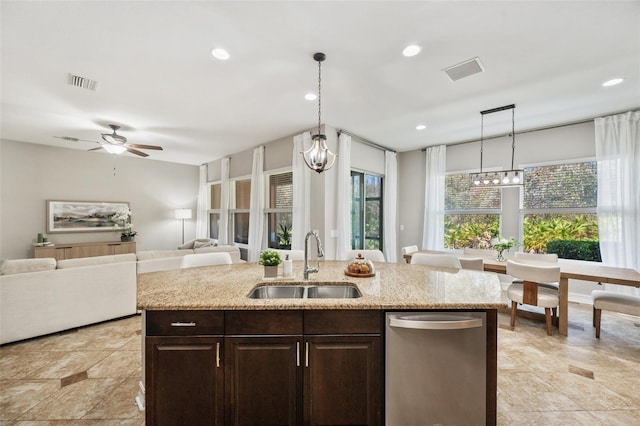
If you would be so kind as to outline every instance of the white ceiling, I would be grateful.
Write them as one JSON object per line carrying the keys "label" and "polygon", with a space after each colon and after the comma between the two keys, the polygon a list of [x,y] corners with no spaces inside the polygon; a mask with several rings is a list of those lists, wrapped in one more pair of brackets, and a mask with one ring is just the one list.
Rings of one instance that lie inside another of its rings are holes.
{"label": "white ceiling", "polygon": [[[53,136],[66,136],[97,141],[110,123],[119,124],[130,143],[162,145],[165,151],[147,151],[153,159],[196,165],[314,127],[317,123],[317,101],[305,101],[304,94],[317,91],[317,64],[311,56],[319,50],[328,56],[322,67],[322,122],[400,151],[479,138],[481,110],[516,103],[516,131],[574,122],[640,107],[640,1],[343,1],[339,2],[317,1],[61,1],[33,2],[1,0],[1,135],[3,139],[83,149],[96,147],[93,143],[64,141]],[[486,71],[452,83],[441,69],[477,56]],[[510,130],[510,115],[494,114],[485,118],[485,136]],[[98,81],[97,91],[89,91],[66,84],[69,72]],[[410,42],[423,46],[420,55],[406,59],[400,52]],[[232,57],[223,63],[209,54],[212,47],[225,47]],[[601,83],[616,76],[626,78],[618,87],[602,88]],[[427,124],[427,130],[416,131],[416,124]]]}

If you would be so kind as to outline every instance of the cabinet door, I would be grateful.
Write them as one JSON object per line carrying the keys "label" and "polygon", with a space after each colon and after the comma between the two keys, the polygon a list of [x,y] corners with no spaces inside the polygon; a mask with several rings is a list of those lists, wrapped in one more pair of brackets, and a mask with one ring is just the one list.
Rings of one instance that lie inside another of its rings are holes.
{"label": "cabinet door", "polygon": [[279,336],[275,337],[225,337],[225,400],[226,424],[232,426],[298,425],[302,423],[302,409],[301,336]]}
{"label": "cabinet door", "polygon": [[381,351],[381,337],[362,335],[358,336],[305,336],[304,401],[304,425],[380,425],[382,400],[381,375],[382,356]]}
{"label": "cabinet door", "polygon": [[224,418],[223,404],[224,376],[219,357],[223,341],[221,337],[186,337],[147,337],[145,341],[146,361],[145,369],[146,375],[146,424],[155,426],[162,425],[222,425]]}

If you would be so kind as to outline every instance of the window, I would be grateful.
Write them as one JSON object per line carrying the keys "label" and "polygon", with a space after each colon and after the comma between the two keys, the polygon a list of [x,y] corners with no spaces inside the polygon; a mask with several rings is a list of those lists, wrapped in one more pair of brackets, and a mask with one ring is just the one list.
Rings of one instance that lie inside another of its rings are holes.
{"label": "window", "polygon": [[491,238],[498,236],[500,231],[501,197],[501,188],[491,188],[470,186],[468,173],[463,174],[450,174],[445,177],[445,217],[444,244],[445,248],[456,249],[467,247],[478,248],[489,248]]}
{"label": "window", "polygon": [[293,187],[292,172],[284,172],[286,173],[273,174],[269,176],[268,181],[269,186],[267,191],[268,201],[265,211],[267,215],[268,239],[268,247],[279,249],[291,249],[292,233]]}
{"label": "window", "polygon": [[244,179],[232,181],[231,188],[230,213],[230,217],[232,221],[233,237],[234,243],[241,244],[248,244],[250,209],[251,179]]}
{"label": "window", "polygon": [[220,215],[221,193],[221,183],[215,184],[210,184],[209,223],[209,238],[219,239],[219,227]]}
{"label": "window", "polygon": [[383,244],[382,226],[383,196],[382,192],[383,178],[379,176],[368,174],[361,172],[351,171],[351,208],[352,230],[351,243],[352,249],[375,249],[382,250]]}
{"label": "window", "polygon": [[[537,166],[524,168],[525,177],[523,199],[523,251],[534,251],[539,253],[556,252],[560,256],[588,260],[599,260],[597,217],[596,213],[597,201],[597,165],[595,160],[570,163]],[[576,244],[575,241],[583,241],[592,242]],[[557,248],[559,244],[565,248]]]}

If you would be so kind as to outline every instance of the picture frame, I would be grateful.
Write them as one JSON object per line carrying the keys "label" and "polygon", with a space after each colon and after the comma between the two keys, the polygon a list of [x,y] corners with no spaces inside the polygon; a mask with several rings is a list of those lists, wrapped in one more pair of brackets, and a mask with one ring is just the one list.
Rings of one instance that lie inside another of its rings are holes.
{"label": "picture frame", "polygon": [[62,233],[95,232],[116,232],[122,230],[123,224],[112,220],[113,215],[118,211],[124,209],[130,209],[128,202],[81,201],[70,201],[46,200],[46,230],[47,234]]}

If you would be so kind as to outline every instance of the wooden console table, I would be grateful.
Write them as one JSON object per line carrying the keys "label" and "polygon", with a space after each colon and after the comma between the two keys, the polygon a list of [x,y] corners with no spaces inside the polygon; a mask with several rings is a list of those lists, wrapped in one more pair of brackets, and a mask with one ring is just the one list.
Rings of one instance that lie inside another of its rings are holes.
{"label": "wooden console table", "polygon": [[136,253],[136,242],[107,241],[107,242],[59,244],[52,246],[34,247],[34,258],[40,258],[51,257],[59,260],[119,254]]}

